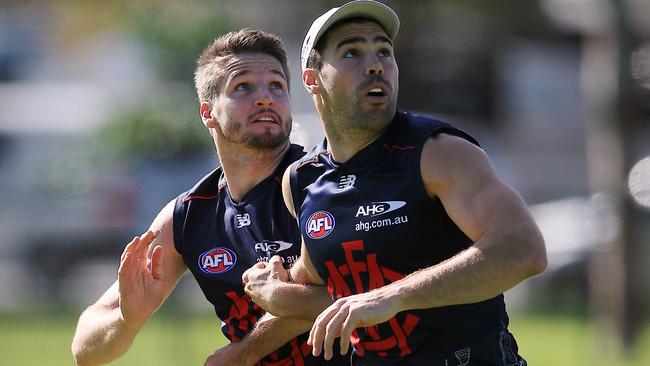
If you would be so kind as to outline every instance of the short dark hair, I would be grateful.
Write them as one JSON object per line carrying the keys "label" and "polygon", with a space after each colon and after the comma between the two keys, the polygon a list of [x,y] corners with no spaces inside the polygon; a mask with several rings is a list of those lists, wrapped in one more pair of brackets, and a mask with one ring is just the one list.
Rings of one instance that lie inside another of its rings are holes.
{"label": "short dark hair", "polygon": [[353,23],[371,22],[375,23],[381,27],[385,31],[384,27],[378,22],[372,18],[360,17],[352,17],[350,18],[342,19],[330,26],[327,31],[323,34],[321,36],[310,52],[309,56],[306,63],[306,67],[309,68],[319,70],[322,68],[322,58],[321,54],[326,43],[326,40],[329,34],[330,33],[346,24]]}
{"label": "short dark hair", "polygon": [[224,65],[228,57],[244,53],[265,53],[277,59],[282,66],[288,85],[290,77],[285,48],[280,38],[273,34],[254,29],[245,28],[238,31],[230,32],[215,39],[202,53],[197,61],[197,67],[194,74],[195,87],[200,101],[212,101],[218,94],[222,85],[225,72]]}

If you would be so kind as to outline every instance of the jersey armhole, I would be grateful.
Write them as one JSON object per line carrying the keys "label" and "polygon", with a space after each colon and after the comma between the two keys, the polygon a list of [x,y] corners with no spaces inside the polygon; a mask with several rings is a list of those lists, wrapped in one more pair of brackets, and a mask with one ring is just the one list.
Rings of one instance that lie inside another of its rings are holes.
{"label": "jersey armhole", "polygon": [[471,143],[479,147],[481,147],[477,140],[470,135],[464,131],[446,124],[447,123],[443,123],[442,126],[439,126],[430,131],[426,134],[426,138],[422,142],[420,146],[420,150],[418,152],[418,157],[416,160],[416,170],[419,174],[419,182],[421,189],[427,197],[429,197],[434,200],[438,200],[438,197],[430,197],[425,185],[423,175],[422,177],[421,163],[424,146],[430,137],[432,138],[444,133],[453,136],[459,137],[466,140]]}
{"label": "jersey armhole", "polygon": [[436,129],[430,133],[428,137],[435,137],[438,135],[443,133],[446,134],[462,138],[475,145],[481,147],[477,140],[463,130],[454,127],[448,126],[443,126]]}
{"label": "jersey armhole", "polygon": [[182,255],[183,254],[182,245],[182,235],[185,218],[186,210],[185,202],[184,198],[186,197],[187,193],[185,193],[180,195],[176,198],[173,212],[172,221],[173,232],[174,246],[177,252]]}
{"label": "jersey armhole", "polygon": [[289,167],[289,183],[293,206],[293,214],[299,223],[299,208],[301,207],[302,199],[300,195],[301,190],[298,187],[298,180],[297,167],[299,160],[292,163]]}

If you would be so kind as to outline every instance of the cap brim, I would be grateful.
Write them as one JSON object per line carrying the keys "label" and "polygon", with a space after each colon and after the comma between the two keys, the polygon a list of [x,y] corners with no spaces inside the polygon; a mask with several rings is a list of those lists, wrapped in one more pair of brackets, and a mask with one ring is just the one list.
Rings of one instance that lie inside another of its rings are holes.
{"label": "cap brim", "polygon": [[[376,1],[360,0],[350,2],[332,10],[315,20],[306,36],[305,40],[308,44],[304,43],[301,55],[301,65],[304,70],[306,67],[306,62],[310,52],[315,46],[320,39],[322,35],[326,33],[332,25],[342,20],[356,17],[367,18],[374,20],[381,25],[391,40],[396,36],[399,29],[400,22],[398,16],[391,8],[384,4]],[[315,34],[311,34],[317,29],[313,29],[324,16],[328,16]]]}

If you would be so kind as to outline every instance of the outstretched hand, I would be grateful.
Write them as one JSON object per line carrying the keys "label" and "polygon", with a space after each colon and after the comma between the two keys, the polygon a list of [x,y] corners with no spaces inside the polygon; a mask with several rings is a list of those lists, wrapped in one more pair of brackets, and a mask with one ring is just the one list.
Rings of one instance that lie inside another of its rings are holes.
{"label": "outstretched hand", "polygon": [[157,244],[152,250],[150,262],[147,255],[150,245],[160,232],[150,230],[140,236],[136,236],[126,247],[122,254],[120,266],[118,271],[119,293],[119,305],[125,325],[140,327],[161,304],[164,298],[164,290],[162,277],[163,273],[163,247]]}

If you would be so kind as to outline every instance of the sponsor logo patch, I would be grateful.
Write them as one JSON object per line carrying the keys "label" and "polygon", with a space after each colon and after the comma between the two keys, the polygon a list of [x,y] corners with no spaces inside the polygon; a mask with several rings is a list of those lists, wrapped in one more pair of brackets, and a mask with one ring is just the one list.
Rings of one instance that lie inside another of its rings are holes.
{"label": "sponsor logo patch", "polygon": [[353,187],[356,181],[356,175],[349,174],[351,175],[347,175],[341,176],[338,187],[339,191],[349,187]]}
{"label": "sponsor logo patch", "polygon": [[237,260],[236,254],[230,249],[223,247],[218,247],[208,250],[200,255],[198,261],[199,268],[205,273],[210,274],[217,274],[224,273],[233,268]]}
{"label": "sponsor logo patch", "polygon": [[237,228],[241,228],[247,226],[249,226],[251,223],[250,215],[247,213],[242,214],[237,214],[236,217],[236,226]]}
{"label": "sponsor logo patch", "polygon": [[269,257],[274,255],[279,252],[283,251],[292,247],[294,245],[290,242],[278,241],[266,241],[260,242],[255,244],[255,251],[259,253],[266,253]]}
{"label": "sponsor logo patch", "polygon": [[382,215],[398,209],[406,205],[406,202],[402,201],[383,201],[381,202],[372,202],[371,204],[359,206],[355,217],[360,217],[370,216],[372,217]]}
{"label": "sponsor logo patch", "polygon": [[309,218],[306,223],[306,232],[308,236],[312,239],[321,239],[329,235],[333,230],[335,225],[335,221],[333,215],[326,211],[317,211],[312,214]]}

